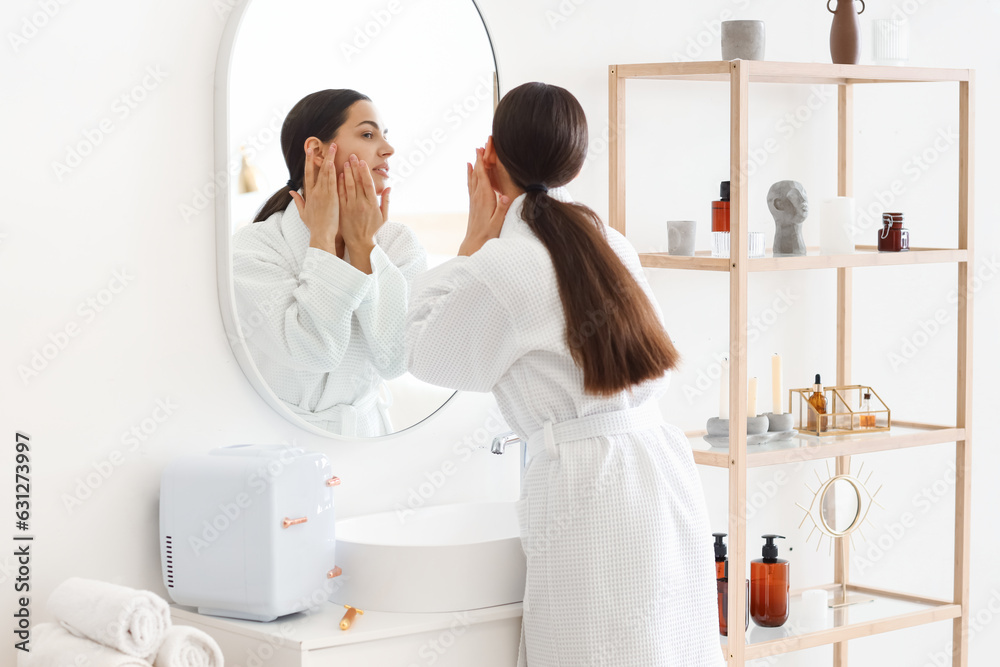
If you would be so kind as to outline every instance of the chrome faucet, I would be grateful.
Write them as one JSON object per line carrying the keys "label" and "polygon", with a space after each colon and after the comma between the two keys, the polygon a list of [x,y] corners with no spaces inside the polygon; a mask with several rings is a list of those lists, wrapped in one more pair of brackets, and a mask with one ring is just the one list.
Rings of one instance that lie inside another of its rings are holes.
{"label": "chrome faucet", "polygon": [[527,445],[525,441],[512,431],[508,431],[495,437],[492,441],[490,449],[491,453],[499,455],[503,453],[508,446],[516,444],[520,445],[520,469],[522,480],[526,469],[527,459]]}

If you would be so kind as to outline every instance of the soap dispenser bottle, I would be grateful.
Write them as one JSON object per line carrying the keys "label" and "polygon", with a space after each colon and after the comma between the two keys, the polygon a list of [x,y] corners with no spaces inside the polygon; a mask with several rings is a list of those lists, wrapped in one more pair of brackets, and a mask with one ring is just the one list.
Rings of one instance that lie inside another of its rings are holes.
{"label": "soap dispenser bottle", "polygon": [[762,551],[762,558],[751,561],[751,582],[750,613],[757,625],[764,627],[780,627],[787,621],[789,614],[789,561],[778,558],[778,549],[773,540],[784,536],[768,534],[762,536],[765,541]]}
{"label": "soap dispenser bottle", "polygon": [[[717,580],[717,603],[719,618],[720,634],[728,637],[728,572],[727,547],[722,541],[726,533],[713,533],[715,540],[715,557]],[[747,579],[746,584],[745,625],[745,630],[749,625],[749,583]]]}
{"label": "soap dispenser bottle", "polygon": [[723,540],[726,536],[726,533],[712,533],[715,540],[714,548],[715,556],[716,578],[720,579],[727,576],[727,547]]}

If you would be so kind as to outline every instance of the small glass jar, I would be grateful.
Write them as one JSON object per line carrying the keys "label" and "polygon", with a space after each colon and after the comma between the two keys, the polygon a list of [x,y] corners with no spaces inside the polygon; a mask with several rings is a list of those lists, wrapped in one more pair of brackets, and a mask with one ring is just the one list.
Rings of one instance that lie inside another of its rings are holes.
{"label": "small glass jar", "polygon": [[879,233],[878,246],[878,250],[884,252],[900,252],[909,250],[909,230],[903,227],[903,213],[899,212],[885,212],[883,215],[883,226]]}

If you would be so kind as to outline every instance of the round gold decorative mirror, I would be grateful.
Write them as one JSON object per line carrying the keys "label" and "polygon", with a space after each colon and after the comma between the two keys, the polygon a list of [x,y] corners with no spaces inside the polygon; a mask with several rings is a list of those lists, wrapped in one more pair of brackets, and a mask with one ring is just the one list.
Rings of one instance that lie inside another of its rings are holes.
{"label": "round gold decorative mirror", "polygon": [[812,495],[812,500],[808,508],[798,503],[795,504],[806,513],[799,527],[809,519],[813,522],[813,527],[806,539],[807,543],[815,531],[819,531],[818,552],[824,536],[830,537],[830,551],[832,554],[833,538],[851,537],[853,545],[853,534],[856,530],[864,538],[861,525],[865,521],[873,504],[881,506],[875,499],[882,487],[873,492],[869,491],[867,484],[870,480],[872,473],[863,481],[860,479],[864,464],[859,468],[857,476],[851,475],[849,467],[846,473],[834,475],[831,470],[827,460],[827,479],[822,478],[819,473],[814,471],[820,486],[814,490],[806,483],[806,487]]}

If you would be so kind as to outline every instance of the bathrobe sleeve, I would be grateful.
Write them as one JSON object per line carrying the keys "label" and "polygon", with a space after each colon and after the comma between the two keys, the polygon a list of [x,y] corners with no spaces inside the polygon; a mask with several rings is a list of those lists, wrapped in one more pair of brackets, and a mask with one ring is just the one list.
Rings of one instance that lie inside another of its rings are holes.
{"label": "bathrobe sleeve", "polygon": [[400,376],[406,371],[405,340],[405,327],[410,287],[414,278],[426,270],[426,253],[410,229],[400,224],[393,224],[384,234],[380,233],[375,239],[386,248],[377,245],[371,253],[372,279],[368,294],[355,311],[369,350],[371,362],[383,378],[390,379]]}
{"label": "bathrobe sleeve", "polygon": [[242,331],[267,356],[292,369],[317,372],[330,372],[338,367],[350,340],[352,319],[355,311],[369,295],[373,279],[336,256],[318,248],[308,248],[300,268],[296,269],[295,264],[274,238],[247,232],[234,236],[233,274],[235,295]]}
{"label": "bathrobe sleeve", "polygon": [[453,389],[480,392],[490,391],[522,353],[515,321],[507,307],[488,284],[473,271],[473,257],[456,257],[421,275],[414,283],[411,307],[407,317],[406,338],[408,369],[413,376],[428,383]]}

